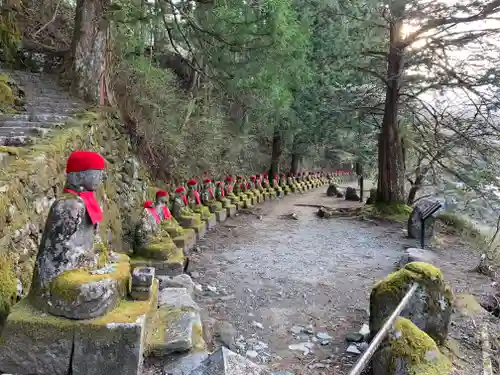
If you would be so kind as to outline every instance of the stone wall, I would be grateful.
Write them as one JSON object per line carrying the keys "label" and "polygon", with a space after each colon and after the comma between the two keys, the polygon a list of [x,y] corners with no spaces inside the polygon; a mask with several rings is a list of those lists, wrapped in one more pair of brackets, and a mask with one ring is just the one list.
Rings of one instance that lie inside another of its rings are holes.
{"label": "stone wall", "polygon": [[[34,262],[47,213],[54,199],[62,190],[65,179],[65,169],[66,159],[73,150],[82,149],[100,152],[107,161],[107,178],[98,195],[104,211],[104,217],[100,230],[103,240],[115,251],[128,251],[131,232],[131,224],[146,196],[150,182],[146,171],[133,154],[127,137],[120,133],[120,123],[117,117],[112,114],[86,112],[59,131],[54,131],[52,137],[43,139],[31,147],[11,149],[4,147],[0,148],[0,152],[4,155],[11,154],[4,160],[4,165],[0,172],[0,275],[4,275],[13,269],[17,278],[21,281],[25,295],[29,288]],[[11,303],[13,287],[18,285],[9,278],[0,278],[0,325],[7,312],[7,306]]]}

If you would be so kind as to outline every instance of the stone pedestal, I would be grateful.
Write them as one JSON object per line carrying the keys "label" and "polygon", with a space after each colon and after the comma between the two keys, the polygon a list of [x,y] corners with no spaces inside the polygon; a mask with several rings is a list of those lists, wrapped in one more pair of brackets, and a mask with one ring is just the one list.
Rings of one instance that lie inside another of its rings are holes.
{"label": "stone pedestal", "polygon": [[226,208],[227,216],[230,217],[234,217],[237,211],[237,206],[235,205],[232,207],[228,207]]}
{"label": "stone pedestal", "polygon": [[175,237],[172,239],[175,244],[178,248],[180,248],[185,252],[193,247],[196,243],[196,234],[194,230],[189,228],[184,228],[184,234],[181,236]]}
{"label": "stone pedestal", "polygon": [[144,344],[144,337],[146,318],[156,306],[158,284],[155,280],[153,295],[148,301],[121,301],[117,308],[102,317],[88,320],[72,320],[43,313],[32,306],[27,298],[14,306],[6,322],[0,341],[0,365],[2,371],[14,374],[67,375],[71,365],[71,373],[75,375],[101,374],[112,375],[121,375],[126,374],[137,375],[141,374]]}
{"label": "stone pedestal", "polygon": [[137,267],[154,267],[156,271],[156,274],[161,275],[175,276],[183,273],[186,260],[182,249],[175,247],[175,253],[171,253],[167,259],[161,259],[147,258],[135,256],[131,258],[131,264],[133,270]]}
{"label": "stone pedestal", "polygon": [[211,229],[217,225],[217,221],[216,216],[215,214],[211,214],[211,215],[206,221],[207,230]]}
{"label": "stone pedestal", "polygon": [[228,214],[226,210],[220,210],[215,212],[217,222],[219,222],[220,223],[225,221],[228,215]]}
{"label": "stone pedestal", "polygon": [[253,207],[252,202],[253,201],[249,198],[250,199],[245,199],[243,202],[243,208],[251,208]]}

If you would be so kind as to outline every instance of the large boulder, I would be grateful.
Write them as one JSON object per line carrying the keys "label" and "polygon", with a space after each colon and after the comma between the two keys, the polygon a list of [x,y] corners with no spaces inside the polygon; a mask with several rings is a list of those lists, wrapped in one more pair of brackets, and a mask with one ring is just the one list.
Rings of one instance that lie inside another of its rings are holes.
{"label": "large boulder", "polygon": [[401,269],[377,283],[372,290],[370,297],[370,329],[372,337],[379,331],[384,322],[388,318],[411,287],[414,282],[419,286],[410,301],[402,312],[400,316],[408,318],[419,328],[425,332],[439,344],[443,344],[447,336],[452,310],[453,297],[451,291],[445,284],[441,271],[437,268],[430,264],[421,262],[411,262]]}
{"label": "large boulder", "polygon": [[345,200],[350,201],[359,201],[360,199],[360,198],[357,194],[356,189],[352,187],[347,187],[346,190],[345,196]]}
{"label": "large boulder", "polygon": [[372,205],[375,204],[377,196],[377,190],[373,188],[371,190],[370,188],[369,196],[366,201],[367,206],[368,205]]}
{"label": "large boulder", "polygon": [[398,265],[398,269],[403,267],[407,264],[413,262],[418,262],[433,263],[436,258],[436,254],[432,251],[424,249],[418,248],[407,248],[401,258]]}
{"label": "large boulder", "polygon": [[428,375],[432,374],[447,375],[452,375],[452,366],[450,362],[439,350],[434,340],[409,320],[404,318],[398,317],[393,326],[393,330],[374,356],[372,363],[372,375]]}

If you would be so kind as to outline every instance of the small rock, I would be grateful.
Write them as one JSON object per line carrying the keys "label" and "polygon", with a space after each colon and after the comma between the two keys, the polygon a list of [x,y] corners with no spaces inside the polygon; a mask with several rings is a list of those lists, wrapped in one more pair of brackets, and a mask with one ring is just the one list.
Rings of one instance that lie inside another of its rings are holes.
{"label": "small rock", "polygon": [[297,335],[303,332],[304,328],[304,327],[297,326],[293,326],[290,330],[292,333]]}
{"label": "small rock", "polygon": [[217,290],[218,289],[214,286],[207,285],[206,288],[209,292],[216,294],[218,294]]}
{"label": "small rock", "polygon": [[280,371],[272,373],[272,375],[295,375],[294,373],[286,371]]}
{"label": "small rock", "polygon": [[332,342],[329,340],[324,340],[319,343],[323,346],[324,346],[328,345]]}
{"label": "small rock", "polygon": [[263,324],[255,321],[253,321],[252,324],[252,326],[260,329],[264,329],[264,328]]}
{"label": "small rock", "polygon": [[260,351],[268,348],[268,344],[265,343],[261,341],[257,341],[259,342],[253,347],[255,349],[253,350]]}
{"label": "small rock", "polygon": [[359,332],[362,336],[363,335],[365,340],[369,337],[370,333],[370,329],[368,324],[364,323]]}
{"label": "small rock", "polygon": [[301,343],[289,345],[289,349],[292,350],[302,351],[304,355],[306,355],[310,353],[311,345],[315,345],[309,342],[304,342],[302,343]]}
{"label": "small rock", "polygon": [[360,351],[363,352],[367,350],[369,346],[369,344],[365,342],[363,342],[357,345],[357,346]]}
{"label": "small rock", "polygon": [[361,352],[357,347],[356,345],[352,344],[347,348],[346,352],[348,353],[357,355],[361,354]]}
{"label": "small rock", "polygon": [[321,340],[331,340],[332,338],[328,333],[324,332],[318,332],[316,335],[317,338]]}
{"label": "small rock", "polygon": [[361,333],[357,332],[351,332],[346,335],[346,341],[351,342],[359,342],[363,341],[364,337]]}
{"label": "small rock", "polygon": [[248,350],[246,353],[246,357],[254,359],[258,357],[258,352],[257,352],[253,350]]}
{"label": "small rock", "polygon": [[214,331],[215,335],[220,342],[229,349],[234,350],[235,342],[236,330],[232,324],[226,321],[218,321],[214,327]]}
{"label": "small rock", "polygon": [[199,272],[195,271],[194,271],[190,272],[191,279],[192,278],[199,278],[200,276]]}
{"label": "small rock", "polygon": [[304,333],[312,335],[313,333],[314,335],[314,328],[312,324],[310,325],[308,325],[303,331]]}
{"label": "small rock", "polygon": [[317,368],[326,368],[330,367],[326,364],[322,363],[315,363],[308,367],[312,369]]}

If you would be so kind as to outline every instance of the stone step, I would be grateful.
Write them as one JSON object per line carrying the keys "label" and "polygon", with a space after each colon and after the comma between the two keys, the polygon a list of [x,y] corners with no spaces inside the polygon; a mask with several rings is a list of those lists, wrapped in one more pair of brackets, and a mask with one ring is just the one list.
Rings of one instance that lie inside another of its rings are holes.
{"label": "stone step", "polygon": [[69,114],[75,114],[86,108],[84,106],[68,106],[64,105],[42,106],[33,106],[28,103],[25,107],[27,113],[46,113]]}
{"label": "stone step", "polygon": [[58,114],[48,112],[50,113],[36,113],[32,114],[28,113],[24,113],[9,115],[0,115],[0,125],[5,121],[12,121],[37,122],[53,122],[62,123],[67,121],[72,118],[66,114]]}
{"label": "stone step", "polygon": [[33,138],[29,136],[14,136],[16,137],[8,136],[0,136],[0,145],[5,146],[19,147],[26,146],[32,144]]}
{"label": "stone step", "polygon": [[0,129],[16,127],[17,128],[53,128],[60,127],[64,125],[64,122],[45,122],[31,121],[14,120],[10,121],[1,121],[0,124]]}
{"label": "stone step", "polygon": [[0,136],[9,136],[13,137],[18,136],[43,136],[49,129],[45,128],[33,127],[0,127]]}

